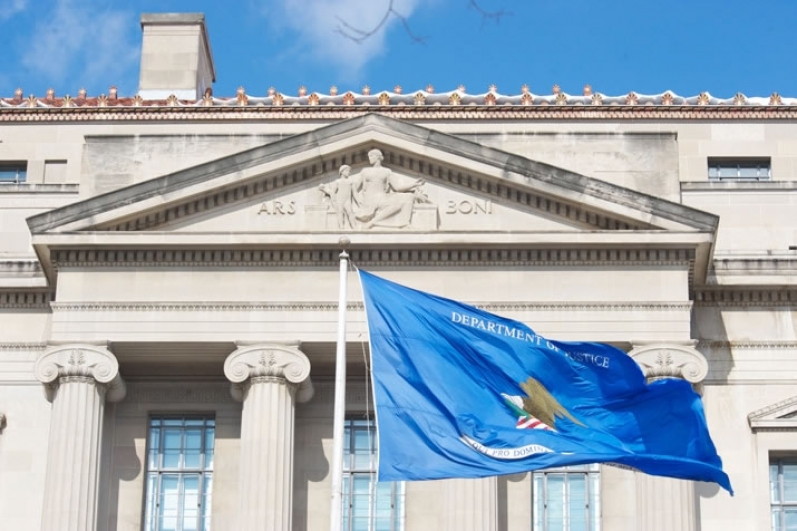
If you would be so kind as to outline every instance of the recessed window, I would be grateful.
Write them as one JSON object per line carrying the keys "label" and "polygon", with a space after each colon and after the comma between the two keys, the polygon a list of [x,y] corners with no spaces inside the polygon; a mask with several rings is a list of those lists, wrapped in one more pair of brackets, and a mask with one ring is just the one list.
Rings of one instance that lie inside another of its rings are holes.
{"label": "recessed window", "polygon": [[757,181],[771,180],[771,162],[770,158],[708,158],[708,172],[710,180],[734,180]]}
{"label": "recessed window", "polygon": [[27,171],[27,162],[0,161],[0,184],[18,184],[26,181]]}
{"label": "recessed window", "polygon": [[376,436],[373,420],[359,419],[349,419],[345,423],[342,527],[342,531],[404,531],[404,501],[405,495],[403,482],[376,482]]}
{"label": "recessed window", "polygon": [[770,493],[771,515],[771,531],[788,531],[797,528],[797,458],[783,458],[781,459],[771,459],[770,464]]}
{"label": "recessed window", "polygon": [[208,531],[210,527],[215,435],[215,420],[211,417],[181,416],[151,417],[148,436],[146,493],[143,531]]}
{"label": "recessed window", "polygon": [[598,465],[590,464],[549,469],[533,473],[533,531],[600,531],[600,474]]}

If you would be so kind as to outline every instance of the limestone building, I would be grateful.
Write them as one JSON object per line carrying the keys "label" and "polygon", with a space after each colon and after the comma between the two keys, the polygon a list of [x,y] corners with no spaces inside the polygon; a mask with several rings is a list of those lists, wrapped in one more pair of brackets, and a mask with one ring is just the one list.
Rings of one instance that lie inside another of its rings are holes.
{"label": "limestone building", "polygon": [[[136,95],[13,94],[0,99],[0,528],[9,530],[80,531],[328,529],[339,243],[345,236],[354,264],[416,288],[468,302],[524,322],[545,336],[610,342],[626,350],[651,377],[684,378],[702,393],[711,431],[737,494],[733,498],[713,485],[655,478],[603,465],[495,478],[372,485],[372,425],[364,358],[367,336],[359,289],[352,275],[349,290],[347,411],[343,511],[346,530],[593,531],[679,531],[776,530],[797,529],[797,287],[797,98],[640,95],[566,94],[555,87],[551,95],[493,87],[486,91],[314,91],[240,90],[229,97],[213,95],[214,63],[202,15],[144,15],[140,89]],[[372,163],[389,169],[391,186],[354,179]]]}

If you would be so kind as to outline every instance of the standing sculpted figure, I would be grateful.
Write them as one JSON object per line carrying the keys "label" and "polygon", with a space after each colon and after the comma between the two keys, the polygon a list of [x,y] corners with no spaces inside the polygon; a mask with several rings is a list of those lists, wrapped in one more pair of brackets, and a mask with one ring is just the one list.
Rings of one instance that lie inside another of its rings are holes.
{"label": "standing sculpted figure", "polygon": [[362,170],[359,175],[358,184],[361,188],[361,202],[360,207],[355,213],[356,219],[364,223],[367,229],[378,226],[401,228],[410,224],[413,210],[413,206],[416,201],[427,201],[426,196],[418,189],[424,184],[424,180],[405,177],[393,174],[391,170],[382,166],[383,154],[379,149],[373,149],[367,153],[371,166]]}
{"label": "standing sculpted figure", "polygon": [[360,186],[359,179],[350,179],[351,167],[347,165],[342,165],[339,169],[339,178],[331,183],[319,185],[319,188],[321,192],[329,196],[337,217],[338,227],[343,230],[347,224],[350,229],[354,229],[354,205],[359,204],[359,195],[357,190]]}

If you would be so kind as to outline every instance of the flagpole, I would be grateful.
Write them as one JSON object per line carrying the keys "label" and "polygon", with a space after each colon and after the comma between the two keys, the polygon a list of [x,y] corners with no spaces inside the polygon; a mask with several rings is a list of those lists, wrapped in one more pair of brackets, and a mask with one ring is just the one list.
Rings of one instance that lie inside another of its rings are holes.
{"label": "flagpole", "polygon": [[342,522],[342,492],[343,446],[345,411],[346,369],[346,323],[348,255],[345,249],[349,242],[347,238],[341,238],[340,243],[342,250],[339,256],[339,290],[335,388],[334,405],[332,476],[332,485],[330,531],[340,531]]}

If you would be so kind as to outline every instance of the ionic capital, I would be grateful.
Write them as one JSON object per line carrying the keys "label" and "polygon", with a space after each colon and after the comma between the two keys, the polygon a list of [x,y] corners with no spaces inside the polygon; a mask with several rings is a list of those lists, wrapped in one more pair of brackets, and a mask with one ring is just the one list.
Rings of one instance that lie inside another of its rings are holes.
{"label": "ionic capital", "polygon": [[648,379],[671,378],[681,378],[693,384],[701,383],[708,373],[708,362],[704,356],[691,345],[682,345],[662,343],[635,346],[627,355],[631,356],[643,370],[645,375]]}
{"label": "ionic capital", "polygon": [[297,347],[292,345],[270,344],[260,344],[240,347],[226,358],[224,366],[224,374],[233,384],[232,396],[237,400],[242,400],[241,385],[254,378],[271,378],[284,381],[298,387],[296,399],[300,402],[306,402],[312,397],[313,389],[309,378],[311,366],[308,357]]}
{"label": "ionic capital", "polygon": [[91,378],[98,384],[102,385],[105,392],[105,399],[110,402],[115,402],[123,399],[126,393],[126,386],[120,375],[118,362],[114,355],[106,348],[93,345],[75,344],[54,347],[38,359],[34,368],[36,378],[46,386],[48,400],[52,400],[54,396],[52,392],[57,386],[62,378],[76,377]]}

